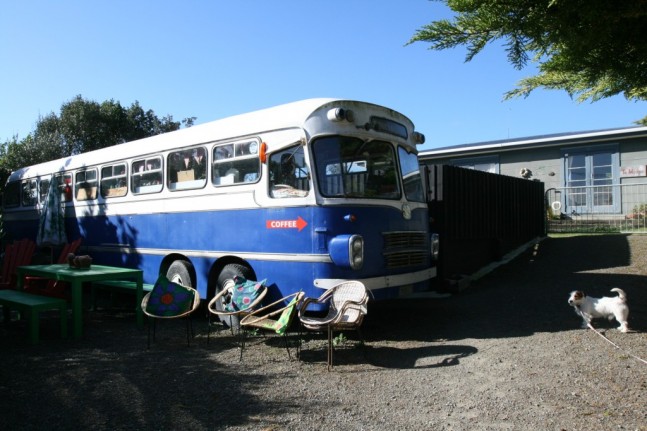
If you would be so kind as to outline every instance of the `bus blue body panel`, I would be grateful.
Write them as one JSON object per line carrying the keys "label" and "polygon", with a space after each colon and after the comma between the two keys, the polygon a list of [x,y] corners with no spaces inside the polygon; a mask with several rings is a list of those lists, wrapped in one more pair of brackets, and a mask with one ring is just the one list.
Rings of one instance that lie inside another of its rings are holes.
{"label": "bus blue body panel", "polygon": [[[362,279],[417,271],[430,266],[429,239],[425,237],[427,216],[426,210],[413,210],[411,220],[404,220],[397,208],[386,206],[330,206],[326,207],[297,207],[198,212],[134,215],[111,217],[104,216],[80,218],[78,226],[70,226],[68,231],[76,228],[85,239],[84,243],[97,263],[142,268],[147,282],[154,282],[165,256],[172,254],[184,255],[194,266],[198,291],[205,297],[209,270],[218,259],[234,256],[250,265],[259,279],[267,278],[269,284],[274,284],[283,295],[303,289],[308,295],[316,296],[322,292],[311,283],[316,279]],[[361,235],[364,241],[364,265],[358,270],[335,265],[330,258],[329,251],[330,240],[341,235]],[[392,233],[410,232],[422,232],[423,238],[415,244],[403,243],[386,250],[385,237]],[[413,253],[422,256],[415,264],[388,263],[388,256],[394,254],[409,255]],[[386,290],[379,289],[373,293],[378,296],[394,296]],[[422,283],[413,290],[426,289],[426,283]],[[387,286],[393,289],[400,286]]]}

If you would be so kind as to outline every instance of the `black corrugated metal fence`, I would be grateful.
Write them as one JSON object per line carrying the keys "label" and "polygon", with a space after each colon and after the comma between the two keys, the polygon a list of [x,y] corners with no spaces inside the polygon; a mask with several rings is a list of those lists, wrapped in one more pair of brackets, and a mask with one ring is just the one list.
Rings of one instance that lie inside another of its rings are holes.
{"label": "black corrugated metal fence", "polygon": [[438,265],[438,280],[448,279],[460,274],[471,274],[491,262],[498,260],[507,253],[535,238],[543,236],[545,232],[544,185],[540,182],[489,173],[446,165],[430,165],[424,167],[427,180],[427,188],[432,230],[440,235],[440,259]]}

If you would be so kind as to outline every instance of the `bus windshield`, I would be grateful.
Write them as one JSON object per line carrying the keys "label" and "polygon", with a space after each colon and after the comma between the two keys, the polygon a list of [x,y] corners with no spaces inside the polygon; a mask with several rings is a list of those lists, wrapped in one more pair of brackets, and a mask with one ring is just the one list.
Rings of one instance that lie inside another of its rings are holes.
{"label": "bus windshield", "polygon": [[353,137],[335,136],[330,136],[317,139],[313,144],[314,158],[317,170],[317,176],[320,193],[326,197],[344,197],[378,199],[400,199],[401,193],[399,186],[397,165],[393,145],[388,142],[376,140],[368,141]]}
{"label": "bus windshield", "polygon": [[400,164],[402,171],[404,190],[408,201],[424,202],[424,196],[422,186],[422,181],[417,154],[409,151],[400,146],[398,150],[399,154]]}

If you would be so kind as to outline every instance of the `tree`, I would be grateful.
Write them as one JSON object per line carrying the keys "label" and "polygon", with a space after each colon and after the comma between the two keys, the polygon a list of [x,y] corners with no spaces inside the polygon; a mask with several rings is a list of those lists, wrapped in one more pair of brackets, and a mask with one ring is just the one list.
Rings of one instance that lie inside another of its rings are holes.
{"label": "tree", "polygon": [[70,101],[62,104],[59,115],[52,113],[38,119],[35,130],[19,143],[16,137],[0,146],[0,177],[18,168],[69,156],[179,129],[182,123],[186,128],[192,125],[196,117],[190,117],[179,122],[173,121],[171,114],[159,119],[152,110],[144,110],[137,101],[126,109],[118,102],[111,100],[102,103],[86,100],[79,95]]}
{"label": "tree", "polygon": [[[182,123],[174,121],[171,115],[159,119],[152,110],[145,111],[137,101],[126,109],[119,103],[111,99],[100,104],[96,102],[84,100],[80,95],[61,106],[60,129],[70,154],[76,154],[135,140],[179,129]],[[183,120],[185,124],[191,125],[194,118]],[[37,123],[37,130],[41,124]]]}
{"label": "tree", "polygon": [[514,89],[506,93],[505,99],[520,96],[526,97],[536,88],[563,89],[580,102],[587,100],[595,101],[621,93],[629,100],[647,100],[647,0],[620,1],[598,0],[443,0],[457,15],[451,20],[438,20],[419,29],[408,43],[428,42],[435,51],[463,45],[467,47],[466,61],[470,61],[490,43],[503,39],[509,62],[520,70],[531,60],[538,65],[538,74],[521,80]]}

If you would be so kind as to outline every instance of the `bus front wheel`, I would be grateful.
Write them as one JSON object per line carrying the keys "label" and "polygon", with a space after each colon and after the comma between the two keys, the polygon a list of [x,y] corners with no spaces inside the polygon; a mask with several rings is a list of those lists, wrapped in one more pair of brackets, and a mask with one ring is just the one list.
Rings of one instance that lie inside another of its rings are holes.
{"label": "bus front wheel", "polygon": [[[235,284],[234,279],[237,275],[249,279],[254,276],[250,268],[246,266],[238,264],[226,264],[218,276],[216,288],[216,295],[218,295],[222,290],[231,288]],[[237,316],[223,315],[218,315],[220,321],[232,328],[239,328],[239,320]],[[226,306],[231,300],[231,295],[223,295],[219,301],[215,304],[218,311],[224,311]]]}
{"label": "bus front wheel", "polygon": [[175,260],[170,266],[167,271],[167,277],[170,281],[186,286],[191,287],[195,287],[193,283],[191,275],[192,267],[191,263],[186,261],[180,260]]}

